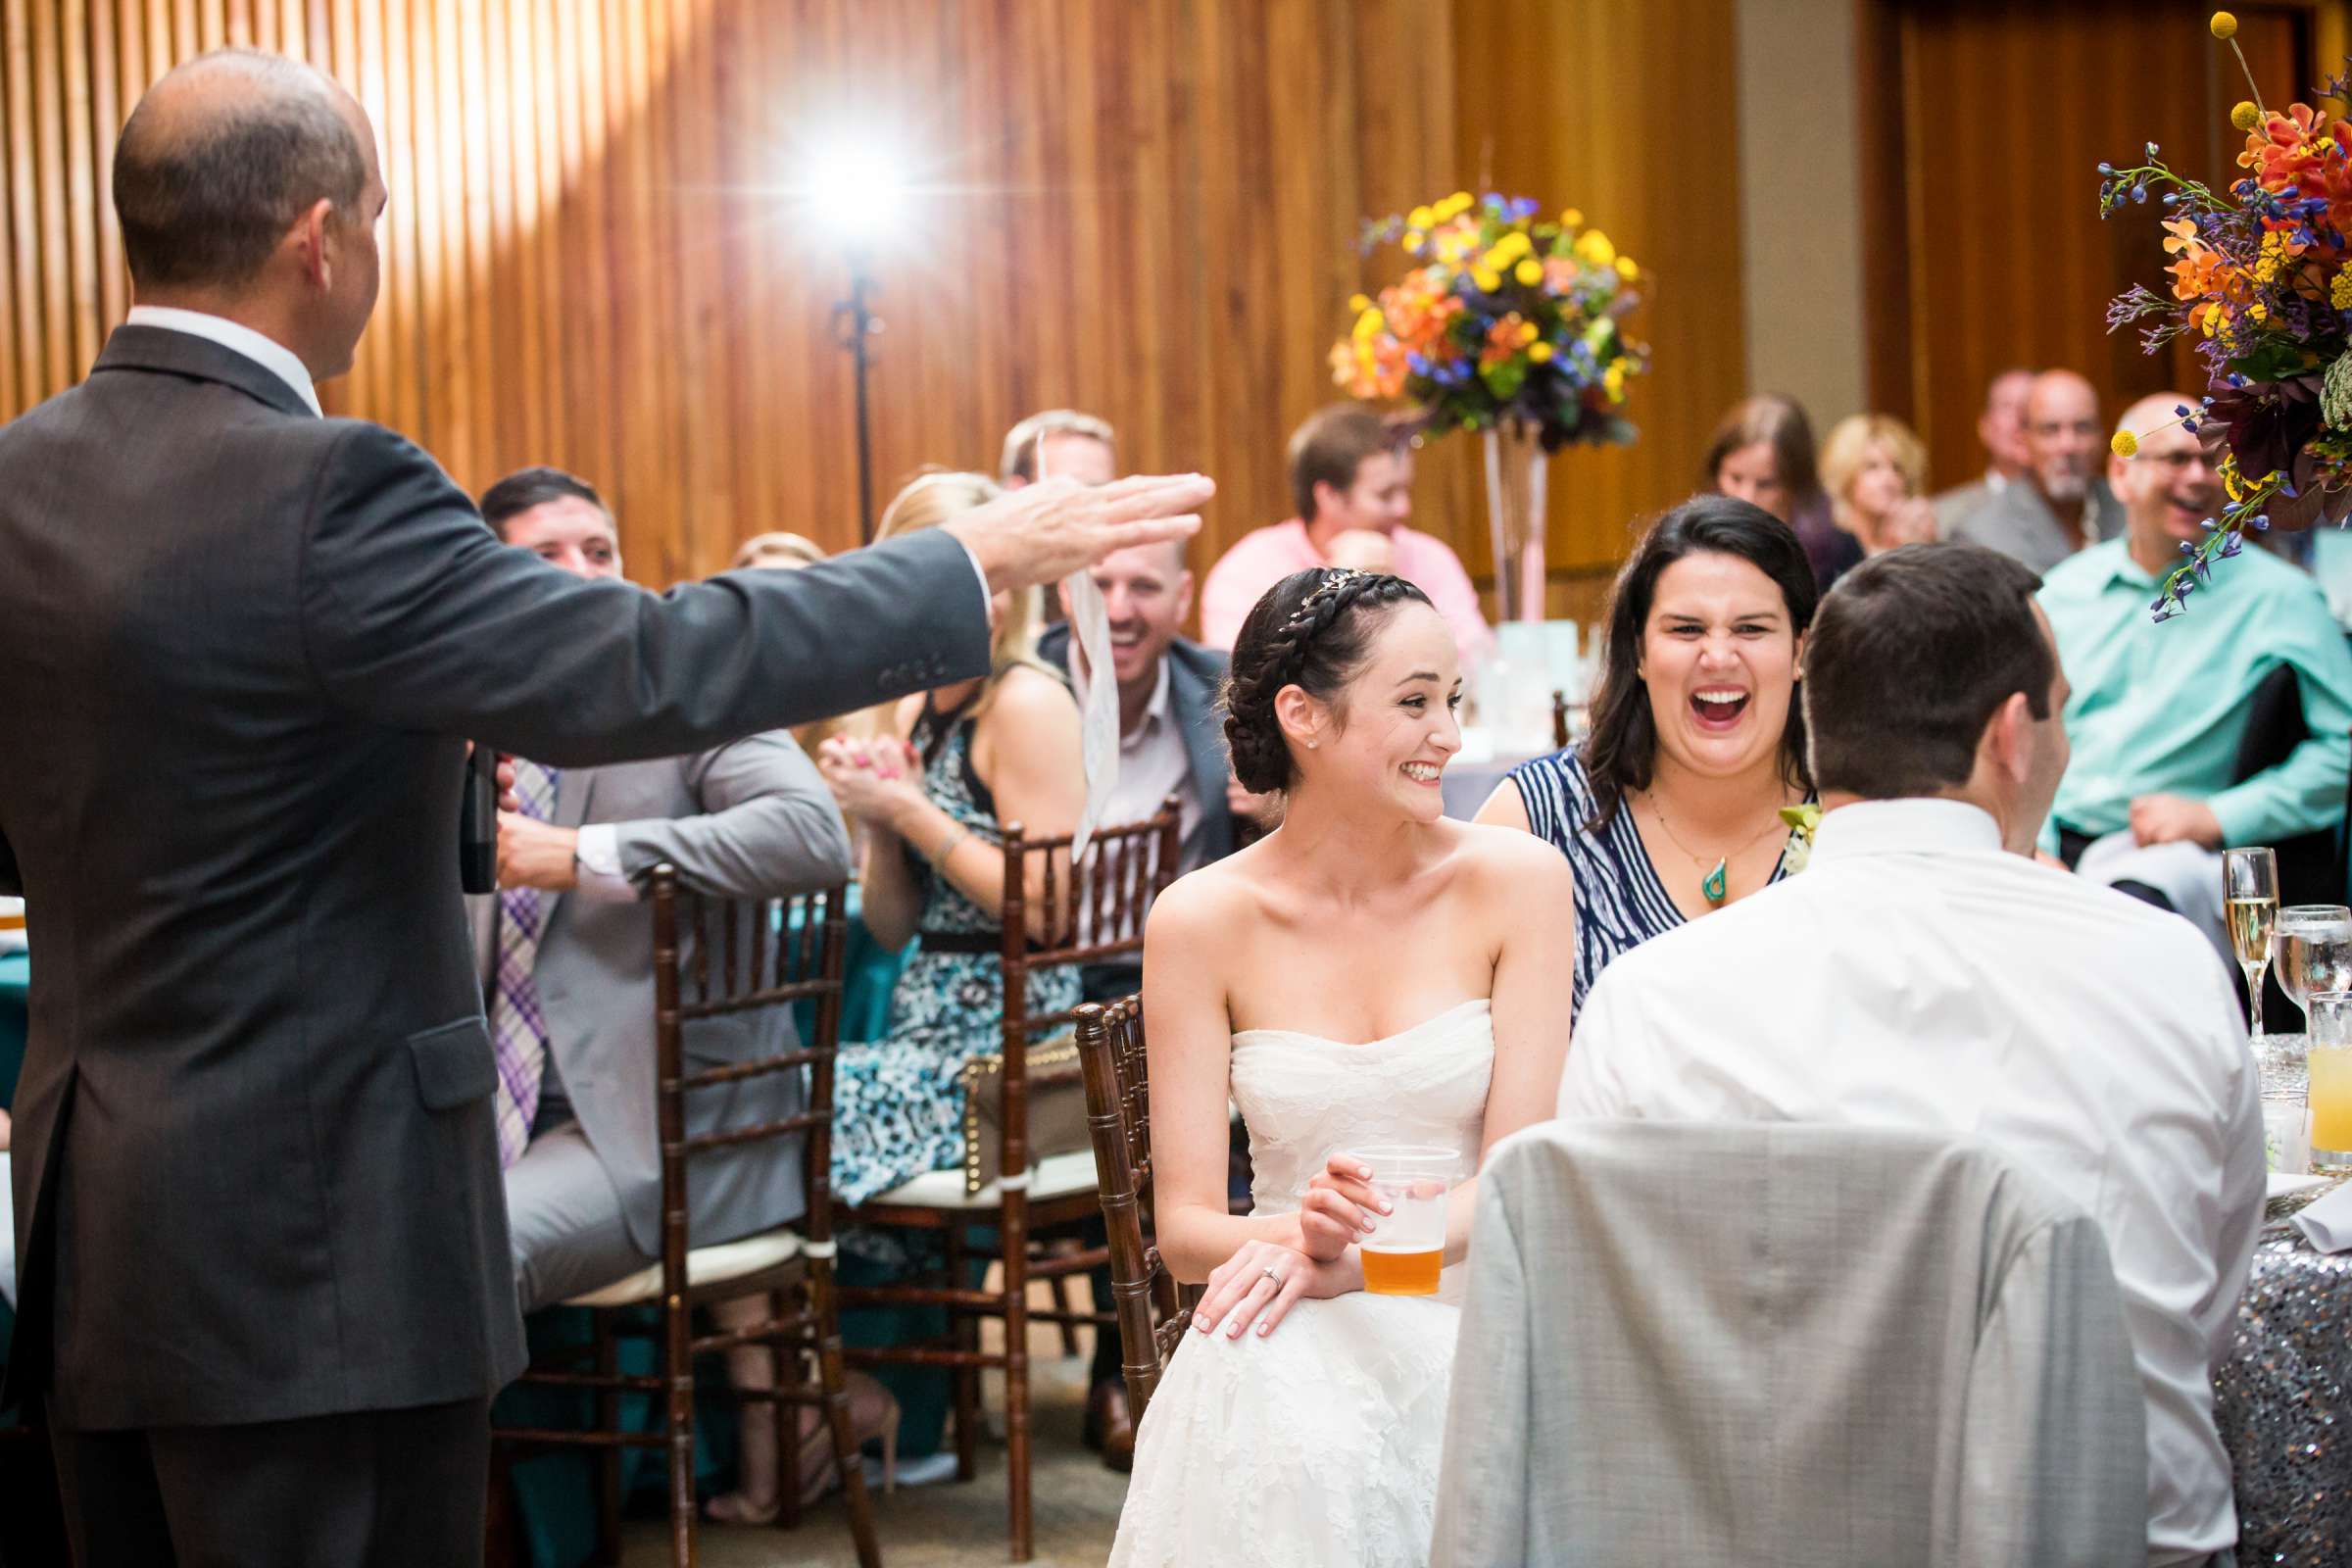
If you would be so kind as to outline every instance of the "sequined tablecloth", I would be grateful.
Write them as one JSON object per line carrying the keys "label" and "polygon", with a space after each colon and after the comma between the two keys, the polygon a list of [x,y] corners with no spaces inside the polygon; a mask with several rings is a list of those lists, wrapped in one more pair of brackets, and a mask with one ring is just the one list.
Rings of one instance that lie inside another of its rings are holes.
{"label": "sequined tablecloth", "polygon": [[2321,1254],[2283,1220],[2287,1202],[2278,1202],[2257,1250],[2230,1353],[2216,1371],[2216,1420],[2233,1464],[2240,1538],[2236,1559],[2241,1568],[2274,1563],[2288,1568],[2339,1568],[2352,1561],[2352,1253]]}

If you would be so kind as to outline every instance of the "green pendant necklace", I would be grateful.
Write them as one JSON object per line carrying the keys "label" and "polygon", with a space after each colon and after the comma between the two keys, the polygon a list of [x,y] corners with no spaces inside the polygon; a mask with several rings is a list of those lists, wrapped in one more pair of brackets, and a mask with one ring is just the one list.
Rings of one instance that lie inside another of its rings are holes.
{"label": "green pendant necklace", "polygon": [[[1720,907],[1728,898],[1728,854],[1718,857],[1700,884],[1700,890],[1710,908]],[[1675,846],[1691,858],[1694,868],[1707,865],[1705,858],[1692,852],[1674,830],[1664,815],[1654,792],[1644,791],[1645,797],[1661,828]],[[1732,852],[1741,854],[1776,828],[1785,827],[1776,814],[1775,819]]]}

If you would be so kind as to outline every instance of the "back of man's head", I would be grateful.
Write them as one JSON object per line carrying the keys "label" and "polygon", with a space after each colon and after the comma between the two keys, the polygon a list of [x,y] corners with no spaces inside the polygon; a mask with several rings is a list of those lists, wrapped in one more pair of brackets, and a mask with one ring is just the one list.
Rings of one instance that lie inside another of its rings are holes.
{"label": "back of man's head", "polygon": [[1952,543],[1907,547],[1873,558],[1847,572],[1821,601],[1802,655],[1802,696],[1816,787],[1822,792],[1885,799],[1939,795],[1969,783],[1986,726],[2008,698],[2023,692],[2034,719],[2048,719],[2056,659],[2035,605],[2036,574],[2011,558],[1982,547]]}
{"label": "back of man's head", "polygon": [[279,55],[226,48],[175,67],[143,97],[122,129],[111,177],[128,270],[140,290],[233,289],[254,280],[296,220],[322,198],[359,221],[368,166],[358,133],[340,111],[333,86],[310,67]]}
{"label": "back of man's head", "polygon": [[1289,445],[1289,477],[1299,519],[1312,521],[1317,514],[1316,484],[1326,484],[1343,493],[1349,490],[1363,462],[1376,455],[1400,451],[1406,443],[1378,412],[1362,404],[1346,403],[1326,407],[1310,416],[1294,432]]}

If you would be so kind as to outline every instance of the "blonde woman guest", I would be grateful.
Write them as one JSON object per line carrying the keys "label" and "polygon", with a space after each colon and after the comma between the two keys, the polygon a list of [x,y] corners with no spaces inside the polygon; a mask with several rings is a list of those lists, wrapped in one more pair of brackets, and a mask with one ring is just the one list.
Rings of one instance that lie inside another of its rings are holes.
{"label": "blonde woman guest", "polygon": [[827,552],[812,540],[799,534],[785,531],[762,532],[744,541],[730,564],[730,569],[760,568],[794,568],[820,564],[828,558]]}
{"label": "blonde woman guest", "polygon": [[1838,525],[1859,542],[1866,558],[1905,544],[1936,542],[1939,532],[1933,505],[1922,495],[1926,468],[1925,447],[1906,425],[1887,415],[1854,415],[1837,423],[1824,444],[1819,463],[1821,483],[1830,497]]}

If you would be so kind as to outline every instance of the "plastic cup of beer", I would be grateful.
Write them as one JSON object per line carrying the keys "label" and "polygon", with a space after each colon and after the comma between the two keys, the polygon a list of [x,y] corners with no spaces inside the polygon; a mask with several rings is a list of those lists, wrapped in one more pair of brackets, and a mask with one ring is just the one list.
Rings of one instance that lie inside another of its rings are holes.
{"label": "plastic cup of beer", "polygon": [[1446,1224],[1447,1193],[1460,1176],[1462,1161],[1458,1152],[1442,1146],[1367,1146],[1347,1152],[1372,1172],[1368,1185],[1392,1205],[1389,1214],[1373,1214],[1376,1228],[1358,1244],[1367,1293],[1405,1296],[1431,1296],[1439,1290]]}

